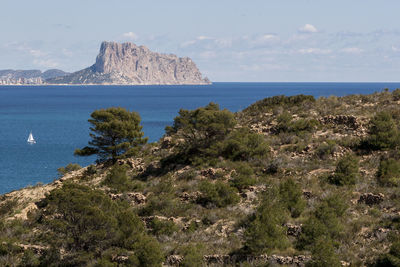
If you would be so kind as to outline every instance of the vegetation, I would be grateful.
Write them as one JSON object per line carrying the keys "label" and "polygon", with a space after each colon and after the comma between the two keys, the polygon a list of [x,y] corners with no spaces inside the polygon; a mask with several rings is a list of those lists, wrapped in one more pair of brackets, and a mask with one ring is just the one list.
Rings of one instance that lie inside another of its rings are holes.
{"label": "vegetation", "polygon": [[351,154],[347,154],[339,160],[336,166],[335,173],[334,175],[330,177],[330,182],[337,185],[341,186],[346,185],[355,185],[359,176],[359,171],[358,160],[355,156]]}
{"label": "vegetation", "polygon": [[74,171],[78,170],[82,168],[79,164],[73,163],[69,163],[67,166],[58,168],[57,170],[60,176],[62,176],[73,171]]}
{"label": "vegetation", "polygon": [[142,126],[139,125],[141,120],[139,114],[135,112],[130,112],[123,108],[118,108],[112,107],[112,108],[96,110],[91,115],[91,119],[88,120],[91,125],[90,129],[93,133],[90,133],[91,141],[89,141],[89,146],[87,146],[82,149],[75,149],[75,155],[82,156],[97,155],[99,163],[110,159],[115,163],[117,159],[128,156],[134,155],[137,151],[139,147],[147,142],[147,138],[143,138]]}
{"label": "vegetation", "polygon": [[[158,266],[162,265],[203,266],[223,262],[227,266],[257,266],[274,265],[299,255],[306,255],[295,259],[307,266],[399,266],[400,200],[399,89],[392,92],[387,90],[369,95],[354,95],[342,97],[278,96],[264,99],[237,113],[222,109],[214,103],[192,110],[181,110],[161,141],[146,145],[140,125],[140,118],[136,113],[117,108],[95,111],[91,119],[91,140],[87,148],[77,151],[80,155],[96,154],[101,164],[93,164],[84,169],[72,163],[58,170],[64,177],[48,185],[35,185],[0,197],[0,266]],[[268,254],[268,260],[260,254]]]}

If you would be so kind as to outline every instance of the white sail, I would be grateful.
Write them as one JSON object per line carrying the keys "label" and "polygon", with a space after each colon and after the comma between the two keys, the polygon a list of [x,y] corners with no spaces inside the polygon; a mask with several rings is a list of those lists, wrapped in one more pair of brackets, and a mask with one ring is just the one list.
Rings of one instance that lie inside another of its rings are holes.
{"label": "white sail", "polygon": [[31,144],[37,143],[36,142],[33,137],[32,132],[30,132],[27,142]]}

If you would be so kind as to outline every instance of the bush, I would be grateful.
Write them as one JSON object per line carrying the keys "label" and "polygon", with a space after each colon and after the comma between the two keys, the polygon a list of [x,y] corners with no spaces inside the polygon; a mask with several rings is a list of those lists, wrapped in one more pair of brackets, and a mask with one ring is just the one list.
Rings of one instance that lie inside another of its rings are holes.
{"label": "bush", "polygon": [[342,266],[340,261],[336,253],[335,254],[335,249],[333,245],[333,242],[328,238],[327,238],[322,237],[317,239],[311,251],[312,253],[312,258],[313,259],[308,262],[307,261],[306,267],[340,267]]}
{"label": "bush", "polygon": [[288,209],[291,214],[292,218],[298,218],[303,211],[306,205],[305,201],[302,197],[302,191],[299,185],[295,183],[293,179],[289,178],[284,182],[280,184],[279,191],[281,200],[284,206]]}
{"label": "bush", "polygon": [[265,156],[269,152],[269,148],[268,144],[264,141],[264,137],[259,134],[251,132],[248,128],[240,128],[231,132],[224,141],[215,145],[212,149],[217,150],[212,153],[216,156],[221,155],[227,159],[235,161],[247,161],[253,158],[261,158]]}
{"label": "bush", "polygon": [[329,157],[327,156],[332,156],[333,154],[337,149],[337,145],[335,141],[333,140],[326,140],[326,142],[321,143],[316,150],[316,155],[321,159],[326,159]]}
{"label": "bush", "polygon": [[400,186],[400,163],[398,160],[391,158],[386,159],[382,158],[381,158],[377,173],[376,174],[377,179],[379,184],[385,186]]}
{"label": "bush", "polygon": [[[155,240],[148,237],[145,233],[143,224],[139,217],[130,210],[129,206],[123,202],[113,201],[101,191],[91,189],[86,186],[66,183],[62,188],[53,190],[40,204],[41,210],[41,216],[38,217],[38,225],[45,234],[43,237],[50,246],[60,249],[64,249],[68,257],[63,258],[60,264],[64,266],[81,265],[86,265],[95,258],[100,256],[102,251],[115,247],[133,251],[141,264],[146,265],[146,261],[150,263],[154,263],[155,255],[161,255],[161,251]],[[58,257],[56,253],[50,250],[42,257],[41,262],[47,262]],[[157,256],[158,266],[162,263],[162,258]],[[150,253],[145,253],[142,251],[153,251]]]}
{"label": "bush", "polygon": [[225,109],[220,111],[219,105],[214,103],[209,103],[207,106],[199,108],[195,110],[187,110],[181,109],[179,112],[179,116],[175,117],[173,126],[166,126],[166,133],[184,141],[177,146],[180,158],[185,157],[185,161],[191,161],[193,156],[198,156],[211,146],[213,144],[224,139],[237,123],[233,113]]}
{"label": "bush", "polygon": [[393,149],[397,147],[400,143],[400,135],[397,126],[390,113],[386,112],[380,112],[371,120],[369,130],[369,135],[365,141],[364,139],[364,146],[369,149],[378,150],[382,150]]}
{"label": "bush", "polygon": [[239,202],[240,198],[237,193],[236,188],[230,186],[222,182],[218,181],[214,184],[207,181],[205,181],[200,184],[199,189],[202,194],[198,201],[201,205],[208,207],[214,207],[212,206],[221,207],[225,207]]}
{"label": "bush", "polygon": [[254,215],[250,218],[250,222],[245,232],[245,242],[244,249],[246,253],[257,255],[270,252],[275,249],[284,249],[288,247],[289,243],[286,234],[286,228],[283,226],[286,221],[286,213],[285,208],[280,204],[278,191],[274,189],[270,189],[265,194],[261,204]]}
{"label": "bush", "polygon": [[184,258],[182,262],[181,262],[179,266],[188,267],[193,267],[191,266],[197,267],[204,266],[203,255],[203,246],[201,245],[195,245],[191,244],[189,245],[184,247],[180,252]]}
{"label": "bush", "polygon": [[152,234],[158,236],[165,235],[169,236],[173,234],[174,232],[178,231],[178,227],[176,225],[173,221],[164,220],[160,220],[156,218],[155,218],[150,221],[149,226],[150,229]]}
{"label": "bush", "polygon": [[275,107],[280,107],[287,108],[295,106],[299,106],[303,104],[304,103],[313,103],[315,102],[315,98],[313,96],[309,95],[300,95],[290,96],[278,95],[280,96],[275,96],[266,98],[262,100],[258,101],[245,109],[244,111],[246,112],[250,112],[265,111],[273,109]]}
{"label": "bush", "polygon": [[232,184],[235,187],[239,190],[242,190],[249,187],[250,186],[254,185],[256,183],[256,179],[254,177],[254,172],[252,168],[246,163],[245,162],[241,162],[236,165],[235,169],[237,173],[233,175]]}
{"label": "bush", "polygon": [[292,116],[287,112],[284,112],[284,113],[278,116],[277,119],[277,123],[278,123],[275,129],[276,134],[283,133],[293,133],[297,135],[299,135],[303,133],[304,132],[310,132],[316,128],[316,126],[320,123],[314,119],[303,119],[301,118],[296,120],[292,120]]}
{"label": "bush", "polygon": [[324,237],[334,240],[339,237],[343,229],[343,225],[341,219],[347,209],[347,205],[343,202],[343,196],[336,195],[332,195],[322,200],[320,204],[316,208],[312,215],[307,219],[302,228],[302,232],[299,238],[297,245],[299,249],[312,248],[319,238]]}
{"label": "bush", "polygon": [[127,170],[126,166],[115,164],[110,170],[110,171],[102,183],[102,184],[114,189],[119,192],[125,192],[131,190],[133,186],[132,181],[130,181],[127,175]]}
{"label": "bush", "polygon": [[78,170],[82,168],[79,164],[73,163],[69,163],[67,166],[63,167],[61,167],[57,169],[59,176],[63,176],[68,173],[74,171]]}
{"label": "bush", "polygon": [[348,154],[344,156],[338,161],[338,162],[336,166],[335,174],[330,177],[329,180],[332,184],[335,184],[340,186],[347,185],[353,185],[356,183],[359,176],[359,173],[358,158],[352,155],[352,154]]}
{"label": "bush", "polygon": [[379,258],[375,264],[376,267],[399,267],[400,265],[400,241],[397,241],[392,244],[392,245],[389,252],[385,254],[380,257]]}

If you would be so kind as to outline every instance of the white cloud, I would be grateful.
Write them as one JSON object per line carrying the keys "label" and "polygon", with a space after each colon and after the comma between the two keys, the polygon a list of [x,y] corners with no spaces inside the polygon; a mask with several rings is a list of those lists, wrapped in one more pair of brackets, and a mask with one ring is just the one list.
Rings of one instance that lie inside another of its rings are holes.
{"label": "white cloud", "polygon": [[316,27],[314,25],[310,24],[306,24],[297,30],[302,33],[317,33],[318,31]]}
{"label": "white cloud", "polygon": [[202,41],[200,40],[210,40],[214,39],[214,38],[206,36],[199,36],[195,39]]}
{"label": "white cloud", "polygon": [[47,55],[48,54],[39,50],[34,49],[30,49],[29,52],[32,56],[37,57],[42,57]]}
{"label": "white cloud", "polygon": [[400,48],[395,46],[392,46],[392,51],[396,52],[400,52]]}
{"label": "white cloud", "polygon": [[46,60],[39,59],[35,59],[32,63],[40,67],[49,68],[55,68],[59,66],[59,63],[51,59],[44,59]]}
{"label": "white cloud", "polygon": [[312,48],[307,48],[305,49],[300,49],[297,51],[301,54],[311,54],[324,55],[331,54],[332,52],[332,50],[328,49]]}
{"label": "white cloud", "polygon": [[340,50],[341,52],[349,54],[360,54],[364,52],[364,50],[360,48],[356,47],[347,47],[349,48],[344,48]]}
{"label": "white cloud", "polygon": [[132,32],[126,32],[128,33],[124,33],[123,36],[124,38],[132,40],[136,40],[138,39],[138,35],[136,33]]}

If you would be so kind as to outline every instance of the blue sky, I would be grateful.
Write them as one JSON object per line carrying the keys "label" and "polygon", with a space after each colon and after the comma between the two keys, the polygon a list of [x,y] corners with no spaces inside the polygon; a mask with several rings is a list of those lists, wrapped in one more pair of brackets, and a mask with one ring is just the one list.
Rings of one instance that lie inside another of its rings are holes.
{"label": "blue sky", "polygon": [[317,0],[228,0],[167,0],[144,1],[126,0],[68,0],[2,0],[2,11],[0,17],[0,69],[41,69],[58,68],[68,71],[75,71],[93,64],[102,40],[123,42],[128,41],[147,46],[154,51],[192,57],[201,71],[213,81],[288,81],[400,81],[400,23],[398,18],[400,0],[337,0],[333,1]]}

